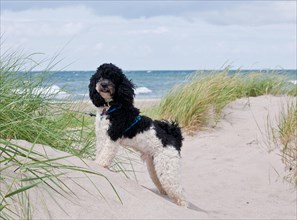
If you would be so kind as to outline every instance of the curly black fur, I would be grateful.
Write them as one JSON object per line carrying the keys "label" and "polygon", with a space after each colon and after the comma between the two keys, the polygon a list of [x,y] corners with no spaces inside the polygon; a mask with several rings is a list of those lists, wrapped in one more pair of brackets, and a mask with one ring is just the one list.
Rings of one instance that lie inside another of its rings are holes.
{"label": "curly black fur", "polygon": [[180,152],[182,145],[183,138],[182,135],[181,130],[179,127],[177,122],[169,122],[165,120],[161,121],[155,120],[154,122],[154,126],[155,128],[157,137],[161,140],[164,147],[170,145],[176,147],[174,148]]}
{"label": "curly black fur", "polygon": [[107,105],[106,101],[99,94],[96,89],[96,85],[100,79],[100,78],[107,79],[111,80],[116,86],[115,90],[117,91],[112,100],[116,103],[121,103],[125,105],[125,106],[129,106],[133,105],[134,95],[135,97],[134,90],[135,86],[134,85],[130,80],[129,81],[125,75],[124,75],[122,70],[116,66],[110,63],[111,64],[103,64],[99,66],[95,74],[91,77],[89,87],[89,94],[90,98],[95,106],[100,107]]}
{"label": "curly black fur", "polygon": [[161,141],[164,147],[170,145],[180,152],[183,138],[179,127],[177,123],[173,122],[153,120],[147,116],[142,116],[141,120],[125,132],[126,129],[131,126],[135,119],[140,113],[139,109],[135,108],[133,104],[134,100],[134,84],[124,75],[122,70],[110,63],[99,66],[95,74],[90,78],[89,91],[90,98],[95,106],[100,107],[107,105],[106,101],[100,95],[96,89],[96,85],[101,78],[111,80],[115,86],[115,93],[109,103],[111,109],[115,108],[116,110],[109,113],[110,126],[107,132],[111,139],[115,141],[122,137],[127,138],[132,138],[140,133],[148,130],[152,127],[154,127],[157,136]]}

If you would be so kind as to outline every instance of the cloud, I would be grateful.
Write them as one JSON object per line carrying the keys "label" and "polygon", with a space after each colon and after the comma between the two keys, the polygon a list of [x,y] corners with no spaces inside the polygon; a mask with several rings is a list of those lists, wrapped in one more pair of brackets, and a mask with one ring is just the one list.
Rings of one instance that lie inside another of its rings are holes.
{"label": "cloud", "polygon": [[169,32],[169,31],[168,27],[158,26],[160,27],[155,27],[148,29],[142,29],[138,30],[130,31],[131,34],[137,34],[135,35],[141,34],[145,34],[143,35],[150,34],[163,34]]}
{"label": "cloud", "polygon": [[[82,21],[77,15],[81,13],[85,15],[90,14],[90,10],[84,7],[73,7],[71,8],[45,9],[39,10],[29,10],[16,12],[12,11],[5,11],[1,12],[2,23],[2,27],[6,34],[13,35],[27,35],[31,37],[36,36],[42,37],[45,36],[72,36],[79,33],[83,32],[86,27],[83,19]],[[86,20],[90,20],[87,17]]]}
{"label": "cloud", "polygon": [[[287,5],[279,2],[250,4],[245,2],[230,4],[209,4],[200,4],[199,10],[193,6],[194,3],[184,6],[177,2],[173,2],[167,13],[163,12],[168,4],[164,4],[155,14],[148,12],[139,13],[139,3],[127,11],[116,14],[119,9],[127,6],[121,6],[113,12],[110,8],[104,15],[101,11],[107,6],[111,7],[114,3],[109,4],[105,2],[105,6],[98,10],[82,4],[71,6],[18,10],[6,9],[1,11],[1,18],[2,30],[6,39],[5,47],[25,47],[34,52],[43,52],[47,54],[54,54],[66,45],[63,54],[69,62],[76,61],[68,69],[88,70],[96,68],[101,62],[115,62],[124,69],[208,69],[219,68],[228,60],[232,61],[234,65],[250,67],[254,62],[259,63],[252,68],[260,68],[282,66],[286,68],[295,68],[296,64],[296,25],[293,21],[296,16],[296,12],[292,11],[292,3]],[[144,16],[126,16],[126,14],[136,12]],[[179,5],[181,12],[174,12]],[[142,11],[149,8],[149,3],[147,8],[143,7]]]}
{"label": "cloud", "polygon": [[223,3],[219,2],[215,2],[215,4],[207,2],[191,1],[3,1],[2,6],[3,10],[18,11],[31,10],[56,9],[60,8],[73,7],[83,7],[95,9],[94,13],[99,16],[119,16],[128,19],[132,19],[144,17],[148,18],[158,16],[178,16],[186,14],[189,12],[206,11],[214,8],[219,9],[230,7],[239,3],[233,2],[232,3],[226,2]]}
{"label": "cloud", "polygon": [[206,11],[199,12],[195,15],[200,17],[206,21],[212,24],[219,25],[245,25],[249,26],[253,25],[256,26],[278,24],[284,24],[288,23],[292,24],[296,24],[296,2],[294,1],[275,2],[256,2],[250,3],[242,2],[242,4],[236,5],[234,7],[222,9],[214,9]]}

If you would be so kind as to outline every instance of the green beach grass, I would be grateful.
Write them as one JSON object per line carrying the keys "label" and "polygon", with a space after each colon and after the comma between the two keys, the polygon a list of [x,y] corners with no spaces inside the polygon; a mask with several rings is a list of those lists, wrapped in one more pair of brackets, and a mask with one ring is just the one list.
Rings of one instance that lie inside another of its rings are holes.
{"label": "green beach grass", "polygon": [[286,109],[283,110],[279,117],[278,121],[277,128],[273,130],[274,134],[276,137],[276,142],[280,143],[281,147],[282,155],[282,159],[289,171],[289,175],[287,177],[288,180],[293,183],[297,186],[297,104],[296,100],[292,103],[286,103]]}
{"label": "green beach grass", "polygon": [[[0,219],[31,219],[31,205],[28,195],[28,190],[42,184],[47,186],[52,190],[64,196],[71,194],[76,195],[62,181],[63,176],[69,171],[81,172],[87,174],[102,176],[103,181],[108,181],[120,201],[121,200],[113,186],[106,177],[99,173],[79,166],[66,166],[62,162],[66,157],[53,158],[49,158],[45,155],[41,154],[33,149],[36,143],[50,146],[70,153],[81,158],[92,158],[94,154],[94,142],[95,136],[93,122],[83,115],[71,110],[71,106],[78,103],[67,102],[63,103],[55,101],[56,94],[49,93],[51,85],[46,83],[49,70],[42,71],[39,77],[32,77],[32,70],[40,65],[33,61],[32,56],[27,56],[17,53],[5,53],[1,55],[0,72],[0,169],[1,173],[0,180],[1,189],[0,194]],[[26,148],[16,143],[15,139],[25,140],[32,143],[32,148]],[[98,196],[103,196],[99,188],[98,190]],[[46,88],[41,91],[41,87]]]}
{"label": "green beach grass", "polygon": [[207,125],[212,118],[216,121],[220,120],[221,112],[225,106],[236,99],[244,97],[254,97],[269,94],[273,95],[294,94],[295,87],[288,86],[286,78],[275,73],[264,73],[256,72],[251,74],[245,75],[238,73],[231,75],[228,74],[228,69],[220,71],[215,71],[212,73],[207,75],[199,74],[194,75],[187,84],[178,85],[162,98],[159,105],[149,109],[146,109],[145,114],[157,119],[177,120],[185,132],[189,134],[198,130]]}

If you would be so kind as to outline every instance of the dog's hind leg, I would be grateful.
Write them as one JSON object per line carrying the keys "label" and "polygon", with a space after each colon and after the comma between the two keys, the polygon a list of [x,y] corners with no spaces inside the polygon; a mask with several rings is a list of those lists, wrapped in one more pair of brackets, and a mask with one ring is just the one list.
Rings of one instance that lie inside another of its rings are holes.
{"label": "dog's hind leg", "polygon": [[148,155],[147,157],[146,155],[145,161],[146,159],[147,168],[150,176],[153,182],[160,192],[161,194],[166,195],[166,191],[163,189],[161,184],[157,176],[155,168],[153,161],[153,157]]}
{"label": "dog's hind leg", "polygon": [[156,173],[162,187],[170,198],[174,200],[174,202],[180,206],[187,207],[187,202],[185,196],[183,195],[183,191],[182,187],[180,183],[180,157],[177,150],[172,147],[167,146],[167,147],[162,149],[162,152],[159,153],[154,155],[153,163],[154,163]]}

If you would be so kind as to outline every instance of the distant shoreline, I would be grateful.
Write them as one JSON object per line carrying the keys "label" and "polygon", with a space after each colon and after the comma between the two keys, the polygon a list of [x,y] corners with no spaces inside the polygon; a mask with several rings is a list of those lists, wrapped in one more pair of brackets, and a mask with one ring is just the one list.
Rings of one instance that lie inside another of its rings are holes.
{"label": "distant shoreline", "polygon": [[[225,69],[220,71],[206,70],[190,70],[186,71],[178,70],[152,71],[123,71],[126,75],[135,85],[135,99],[156,99],[161,98],[169,92],[173,88],[178,85],[190,82],[192,77],[196,75],[202,76],[212,74],[212,73],[217,74],[224,72],[228,75],[239,73],[239,75],[260,74],[267,75],[274,74],[284,78],[290,82],[296,84],[296,80],[297,70],[232,70]],[[95,71],[58,71],[50,73],[47,80],[49,88],[48,87],[47,93],[54,94],[58,93],[56,98],[61,100],[69,98],[75,100],[89,100],[88,91],[89,79]]]}

